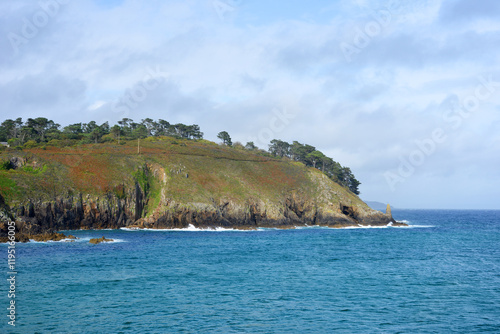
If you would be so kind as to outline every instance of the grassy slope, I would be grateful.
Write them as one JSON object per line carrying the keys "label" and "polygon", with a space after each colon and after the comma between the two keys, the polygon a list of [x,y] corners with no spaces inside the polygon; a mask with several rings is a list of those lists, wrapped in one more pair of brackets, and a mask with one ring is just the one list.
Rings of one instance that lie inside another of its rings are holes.
{"label": "grassy slope", "polygon": [[109,144],[86,145],[79,147],[60,148],[54,147],[36,148],[19,152],[4,152],[0,154],[0,159],[6,159],[14,156],[26,159],[27,163],[25,167],[14,170],[0,171],[0,193],[10,205],[25,203],[28,199],[37,200],[52,200],[56,196],[81,193],[85,195],[101,196],[107,193],[119,194],[124,189],[132,189],[138,176],[141,181],[141,173],[137,171],[147,163],[155,176],[149,177],[150,185],[148,210],[149,214],[159,205],[163,190],[163,197],[178,203],[210,203],[228,200],[242,204],[250,198],[260,199],[266,202],[276,203],[284,198],[284,194],[294,191],[299,191],[308,197],[330,202],[342,199],[359,206],[365,206],[359,198],[339,185],[330,181],[319,171],[305,166],[300,163],[263,157],[247,151],[224,147],[207,141],[191,141],[168,138],[152,138],[141,141],[141,154],[137,154],[137,142],[128,142],[123,145]]}

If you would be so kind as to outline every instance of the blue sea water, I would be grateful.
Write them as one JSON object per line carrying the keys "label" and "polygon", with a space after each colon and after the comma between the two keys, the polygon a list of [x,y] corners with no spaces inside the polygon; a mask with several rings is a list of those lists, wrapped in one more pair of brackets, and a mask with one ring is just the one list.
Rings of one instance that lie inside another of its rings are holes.
{"label": "blue sea water", "polygon": [[[16,327],[7,325],[8,283],[4,278],[0,285],[1,333],[342,333],[465,333],[500,332],[500,211],[393,210],[394,218],[408,221],[410,228],[329,229],[323,228],[308,228],[292,230],[226,231],[139,231],[118,230],[69,232],[82,239],[76,242],[16,244]],[[3,276],[7,277],[7,245],[0,246]],[[90,245],[88,239],[102,236],[118,240],[112,243]]]}

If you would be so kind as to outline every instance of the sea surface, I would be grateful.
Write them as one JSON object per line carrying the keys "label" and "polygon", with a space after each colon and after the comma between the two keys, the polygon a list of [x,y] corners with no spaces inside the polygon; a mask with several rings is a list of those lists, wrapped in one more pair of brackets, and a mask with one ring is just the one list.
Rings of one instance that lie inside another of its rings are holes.
{"label": "sea surface", "polygon": [[[75,242],[59,242],[16,244],[16,327],[8,326],[7,244],[0,245],[3,277],[0,287],[0,333],[445,333],[500,333],[500,211],[394,210],[392,215],[398,220],[405,220],[411,227],[329,229],[325,228],[306,228],[291,230],[219,231],[155,231],[133,230],[67,231],[81,239]],[[89,244],[89,238],[101,237],[112,238],[115,242],[96,245]]]}

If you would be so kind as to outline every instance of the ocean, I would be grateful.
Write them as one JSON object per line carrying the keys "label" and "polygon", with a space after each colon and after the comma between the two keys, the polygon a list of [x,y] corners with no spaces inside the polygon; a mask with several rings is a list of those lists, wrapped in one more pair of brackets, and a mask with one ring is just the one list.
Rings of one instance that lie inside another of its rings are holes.
{"label": "ocean", "polygon": [[[1,333],[334,333],[500,333],[500,211],[394,210],[393,216],[408,223],[410,227],[332,229],[326,228],[304,228],[292,230],[263,229],[255,231],[201,231],[195,230],[175,231],[127,230],[65,231],[80,238],[75,242],[57,242],[16,244],[16,263],[15,298],[8,298],[7,244],[0,245],[3,279],[0,285]],[[9,301],[15,299],[15,327],[8,324]],[[116,241],[91,246],[89,239],[103,236]]]}

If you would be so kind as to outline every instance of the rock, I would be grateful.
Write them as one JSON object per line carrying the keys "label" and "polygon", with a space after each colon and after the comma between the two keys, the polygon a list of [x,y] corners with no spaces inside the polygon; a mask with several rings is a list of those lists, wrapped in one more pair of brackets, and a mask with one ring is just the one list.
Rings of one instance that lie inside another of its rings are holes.
{"label": "rock", "polygon": [[32,239],[35,241],[41,242],[50,241],[60,241],[68,238],[67,236],[61,233],[46,233],[42,234],[34,235],[30,236],[30,239]]}
{"label": "rock", "polygon": [[102,242],[111,242],[115,240],[111,239],[106,239],[104,236],[100,238],[94,238],[90,240],[90,243],[93,244],[98,244]]}
{"label": "rock", "polygon": [[26,162],[24,158],[20,157],[12,157],[10,160],[11,165],[13,169],[17,169],[25,165]]}

